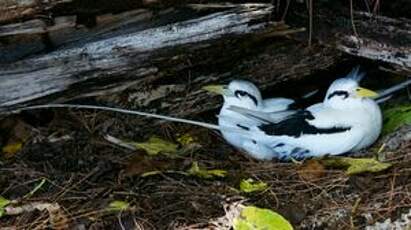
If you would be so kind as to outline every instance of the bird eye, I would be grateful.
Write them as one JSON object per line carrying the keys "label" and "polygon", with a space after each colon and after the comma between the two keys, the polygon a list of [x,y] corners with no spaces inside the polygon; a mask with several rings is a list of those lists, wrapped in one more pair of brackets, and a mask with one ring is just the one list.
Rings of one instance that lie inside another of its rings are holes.
{"label": "bird eye", "polygon": [[252,100],[256,106],[257,104],[258,106],[258,102],[256,97],[252,95],[245,91],[240,90],[236,90],[234,94],[238,99],[241,95],[241,97],[245,97],[245,96]]}
{"label": "bird eye", "polygon": [[236,97],[240,96],[244,97],[242,96],[250,95],[246,92],[241,90],[237,90],[236,92],[235,90],[235,95]]}

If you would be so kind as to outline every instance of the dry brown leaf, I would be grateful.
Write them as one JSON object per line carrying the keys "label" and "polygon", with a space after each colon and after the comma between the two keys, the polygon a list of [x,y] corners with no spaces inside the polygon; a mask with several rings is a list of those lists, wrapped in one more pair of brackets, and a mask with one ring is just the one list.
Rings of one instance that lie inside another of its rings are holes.
{"label": "dry brown leaf", "polygon": [[297,171],[299,176],[304,180],[308,181],[312,181],[322,177],[325,173],[325,168],[321,163],[316,160],[308,160],[308,161],[299,167]]}
{"label": "dry brown leaf", "polygon": [[139,154],[129,160],[125,170],[125,175],[128,176],[140,175],[146,173],[146,172],[157,171],[162,171],[166,170],[170,168],[170,160],[161,160],[150,158],[143,154]]}

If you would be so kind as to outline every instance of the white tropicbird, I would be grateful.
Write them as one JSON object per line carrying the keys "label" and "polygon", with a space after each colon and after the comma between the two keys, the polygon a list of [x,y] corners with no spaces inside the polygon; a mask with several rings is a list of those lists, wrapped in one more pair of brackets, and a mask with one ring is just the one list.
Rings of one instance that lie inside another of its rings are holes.
{"label": "white tropicbird", "polygon": [[231,110],[228,108],[235,106],[246,109],[268,113],[270,113],[270,120],[280,121],[295,111],[287,111],[290,105],[294,103],[295,100],[283,98],[272,98],[263,100],[259,90],[252,82],[241,80],[233,80],[227,85],[210,85],[202,88],[208,91],[222,95],[224,99],[224,102],[218,116],[218,123],[219,127],[231,128],[231,130],[227,130],[221,131],[223,138],[230,144],[239,149],[244,151],[256,159],[265,159],[272,155],[272,150],[263,145],[259,144],[257,140],[248,135],[245,135],[236,131],[238,128],[247,130],[247,127],[261,125],[261,121],[253,119]]}
{"label": "white tropicbird", "polygon": [[[357,86],[361,76],[356,69],[345,78],[336,80],[330,87],[323,103],[319,103],[286,117],[287,113],[270,111],[268,106],[264,106],[263,111],[258,111],[245,108],[242,103],[229,109],[240,113],[248,118],[246,123],[255,125],[248,127],[227,127],[203,122],[137,111],[103,106],[71,104],[48,104],[29,106],[9,111],[9,113],[15,113],[20,111],[40,109],[59,108],[89,109],[100,110],[150,117],[174,122],[185,123],[226,132],[238,132],[240,138],[249,137],[245,139],[244,150],[257,159],[270,159],[275,158],[286,159],[290,157],[300,158],[330,154],[339,154],[364,148],[372,144],[379,135],[381,127],[381,114],[378,107],[369,97],[375,95],[372,91]],[[380,92],[382,99],[378,102],[384,102],[387,97],[411,84],[411,79]],[[274,108],[282,109],[293,102],[286,98],[282,107],[276,103],[276,98],[270,104],[271,98],[262,104],[267,105],[274,104]],[[270,115],[264,109],[274,113]],[[350,105],[349,101],[355,102]]]}
{"label": "white tropicbird", "polygon": [[249,131],[251,136],[258,140],[260,145],[265,145],[264,149],[271,149],[271,155],[265,159],[275,158],[286,159],[292,158],[299,159],[308,157],[328,155],[337,155],[366,148],[375,142],[381,132],[382,124],[382,115],[378,104],[372,99],[379,94],[359,86],[359,82],[363,75],[359,73],[358,68],[356,68],[346,77],[335,80],[330,86],[322,103],[315,104],[303,110],[300,110],[284,119],[280,121],[271,119],[270,114],[259,111],[253,111],[239,107],[231,107],[230,110],[234,111],[253,119],[263,122],[263,124],[254,126],[245,126]]}

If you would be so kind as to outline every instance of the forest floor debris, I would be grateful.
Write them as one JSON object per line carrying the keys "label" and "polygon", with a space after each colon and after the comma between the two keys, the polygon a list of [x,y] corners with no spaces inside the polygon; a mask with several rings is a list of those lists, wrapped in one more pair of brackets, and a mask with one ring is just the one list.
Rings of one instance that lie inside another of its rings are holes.
{"label": "forest floor debris", "polygon": [[[20,151],[9,157],[0,157],[0,195],[9,200],[18,200],[20,207],[43,207],[21,212],[17,215],[5,215],[1,218],[0,227],[15,227],[19,229],[37,229],[47,227],[54,229],[110,228],[123,229],[172,229],[190,226],[205,227],[212,221],[226,215],[225,205],[237,199],[245,205],[269,209],[279,213],[297,229],[311,229],[315,227],[331,229],[363,228],[399,219],[411,208],[411,144],[408,137],[409,126],[401,128],[396,134],[383,138],[370,149],[360,154],[364,157],[374,157],[384,142],[388,146],[379,153],[391,167],[381,172],[349,175],[342,169],[331,168],[316,161],[306,161],[299,164],[274,161],[263,162],[252,160],[228,146],[216,132],[184,125],[164,124],[156,130],[150,130],[144,135],[134,132],[133,120],[138,118],[103,112],[64,110],[50,111],[52,120],[42,124],[30,124],[32,128]],[[163,154],[151,156],[141,149],[130,149],[113,144],[104,138],[114,130],[113,136],[128,140],[144,141],[155,135],[175,144],[176,149],[184,148],[183,136],[193,139],[203,147],[171,157]],[[107,208],[115,202],[122,202],[121,208],[111,211]],[[45,182],[32,195],[27,196],[43,178]],[[244,190],[244,181],[249,181],[253,191]],[[210,172],[224,172],[224,176],[208,176]],[[253,189],[257,181],[263,189]],[[58,209],[43,208],[45,204]],[[51,137],[59,141],[49,141]]]}

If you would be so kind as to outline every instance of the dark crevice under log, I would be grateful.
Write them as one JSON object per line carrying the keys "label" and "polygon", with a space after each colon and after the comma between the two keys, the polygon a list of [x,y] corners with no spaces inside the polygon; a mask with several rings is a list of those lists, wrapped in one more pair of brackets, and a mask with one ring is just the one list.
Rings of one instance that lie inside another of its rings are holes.
{"label": "dark crevice under log", "polygon": [[[336,4],[336,8],[318,7],[314,8],[313,29],[313,37],[314,41],[325,46],[330,47],[354,57],[361,57],[377,63],[382,63],[399,74],[411,75],[411,60],[410,56],[411,50],[411,20],[408,18],[392,18],[363,11],[353,11],[353,20],[351,19],[349,6],[347,9],[348,2],[342,5]],[[304,9],[294,10],[289,17],[288,24],[296,26],[301,25],[301,22],[307,22],[309,19]],[[307,38],[307,34],[299,33],[295,38],[302,42],[306,42]]]}
{"label": "dark crevice under log", "polygon": [[[382,16],[374,16],[368,13],[362,12],[356,12],[356,25],[361,33],[358,36],[352,35],[343,36],[337,47],[340,50],[349,54],[383,62],[392,64],[401,70],[411,72],[411,20],[403,18],[401,19],[394,19]],[[374,28],[371,31],[370,28]]]}
{"label": "dark crevice under log", "polygon": [[[318,43],[310,47],[306,47],[306,33],[300,33],[290,39],[283,36],[304,30],[297,28],[290,28],[282,23],[274,23],[267,20],[271,13],[271,4],[254,4],[252,5],[192,5],[188,7],[164,9],[154,12],[148,9],[140,9],[114,14],[96,15],[96,25],[89,27],[77,24],[77,15],[54,18],[52,24],[38,19],[7,25],[0,27],[0,39],[9,40],[5,47],[18,53],[13,47],[14,40],[38,49],[16,54],[17,59],[21,55],[30,55],[25,59],[0,66],[0,113],[28,105],[40,103],[61,102],[79,98],[94,97],[101,103],[119,107],[125,107],[172,115],[185,116],[213,109],[219,106],[217,97],[211,97],[200,89],[203,85],[217,82],[224,83],[234,78],[245,78],[255,81],[264,90],[286,81],[301,79],[334,67],[346,59],[343,53],[374,59],[343,48],[352,31],[350,25],[339,27],[335,24],[345,15],[332,15],[328,12],[321,11],[321,22],[313,28]],[[401,20],[379,20],[377,24],[356,13],[356,26],[362,38],[376,41],[380,34],[384,35],[384,47],[409,50],[409,43],[395,43],[399,37],[386,37],[388,28],[403,32],[408,40],[409,23],[401,24]],[[382,60],[407,73],[407,66],[392,61]],[[376,24],[379,29],[374,31]],[[304,15],[300,21],[305,21]],[[39,55],[32,54],[40,51]]]}

